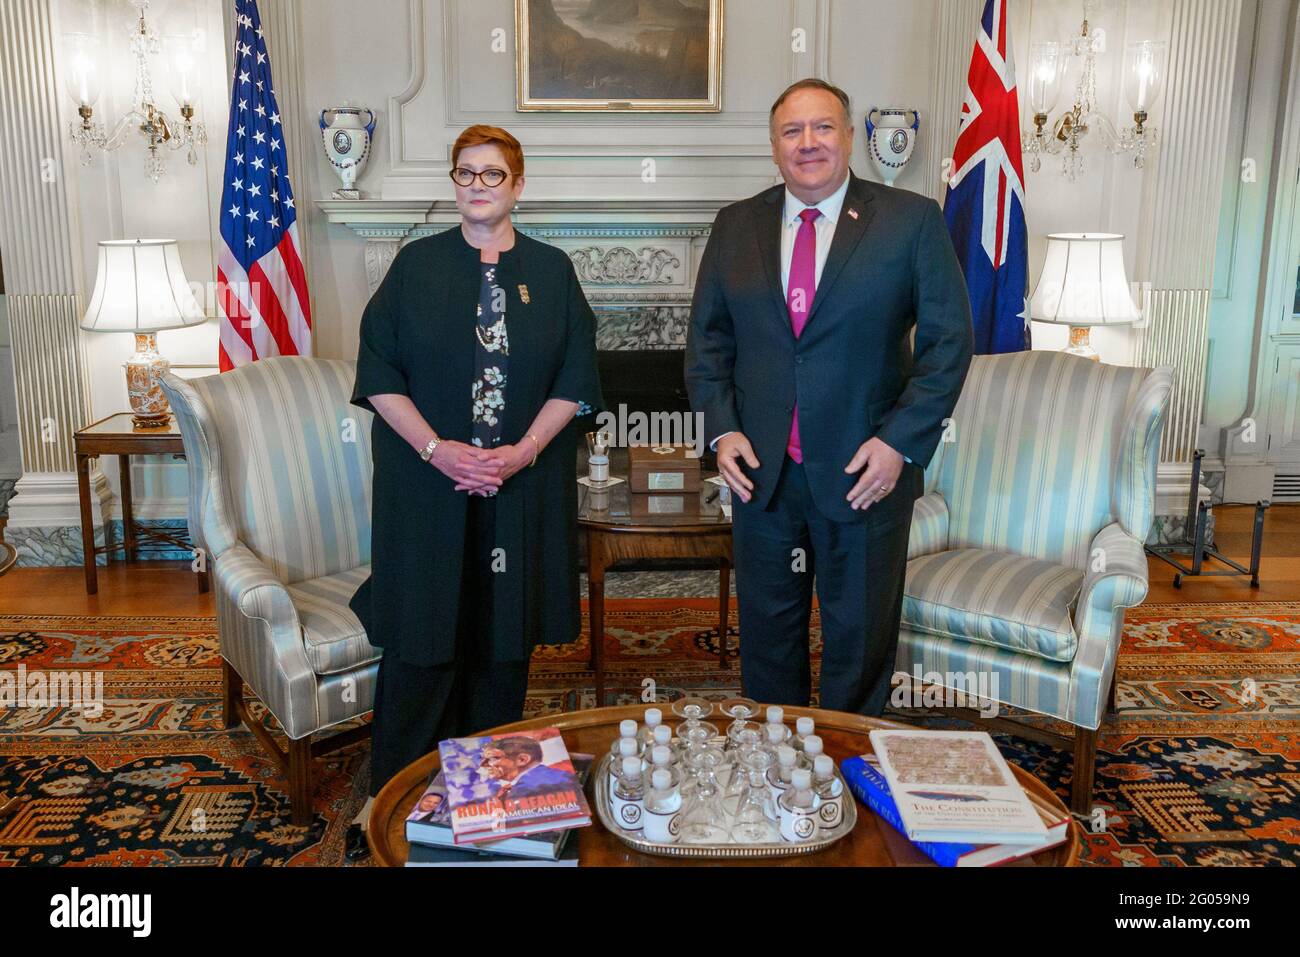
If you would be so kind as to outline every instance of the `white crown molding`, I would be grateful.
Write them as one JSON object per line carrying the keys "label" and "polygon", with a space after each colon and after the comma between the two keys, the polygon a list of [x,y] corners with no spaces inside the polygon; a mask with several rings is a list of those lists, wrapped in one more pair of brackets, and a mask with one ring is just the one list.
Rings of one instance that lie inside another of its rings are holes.
{"label": "white crown molding", "polygon": [[[709,199],[654,200],[524,200],[516,208],[514,219],[519,226],[564,225],[593,227],[590,235],[625,235],[628,229],[648,230],[645,235],[663,235],[662,228],[691,224],[707,227],[727,200]],[[318,201],[316,205],[329,223],[346,225],[367,239],[399,239],[406,235],[401,229],[409,231],[423,225],[448,227],[460,223],[460,215],[453,201],[360,199],[351,201],[337,200]]]}

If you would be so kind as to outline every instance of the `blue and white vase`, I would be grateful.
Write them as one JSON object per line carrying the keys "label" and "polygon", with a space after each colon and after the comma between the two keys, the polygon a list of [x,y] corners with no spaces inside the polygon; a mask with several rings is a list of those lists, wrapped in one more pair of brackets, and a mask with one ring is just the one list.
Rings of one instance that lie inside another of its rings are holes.
{"label": "blue and white vase", "polygon": [[[901,108],[872,108],[866,119],[867,151],[886,185],[891,186],[911,158],[919,131],[919,112]],[[907,119],[908,113],[912,118],[911,123]]]}
{"label": "blue and white vase", "polygon": [[[362,195],[355,185],[368,160],[375,127],[375,116],[371,110],[344,106],[321,111],[320,124],[325,152],[327,157],[342,181],[343,188],[334,192],[335,199],[359,199]],[[332,117],[327,123],[327,117],[330,113]]]}

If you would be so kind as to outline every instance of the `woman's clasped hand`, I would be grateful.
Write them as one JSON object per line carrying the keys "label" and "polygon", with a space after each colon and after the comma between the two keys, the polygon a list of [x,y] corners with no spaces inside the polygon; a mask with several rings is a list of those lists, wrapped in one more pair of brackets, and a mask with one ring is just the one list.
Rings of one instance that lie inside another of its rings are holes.
{"label": "woman's clasped hand", "polygon": [[491,449],[485,449],[461,442],[448,440],[440,443],[429,462],[455,483],[455,490],[486,496],[494,496],[508,479],[532,462],[532,442],[525,447],[518,445],[504,445]]}

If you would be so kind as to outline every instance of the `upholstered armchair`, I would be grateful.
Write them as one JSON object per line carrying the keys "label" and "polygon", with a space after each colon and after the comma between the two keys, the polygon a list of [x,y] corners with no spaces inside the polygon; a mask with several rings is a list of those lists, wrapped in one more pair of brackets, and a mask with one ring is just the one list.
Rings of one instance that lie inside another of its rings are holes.
{"label": "upholstered armchair", "polygon": [[[190,480],[190,532],[214,578],[223,679],[223,717],[226,728],[245,723],[287,777],[293,824],[304,825],[311,821],[311,758],[365,737],[370,727],[362,724],[313,743],[315,733],[351,721],[371,710],[380,652],[371,645],[347,602],[370,571],[371,414],[349,404],[355,364],[342,361],[292,357],[264,359],[223,374],[187,380],[168,373],[162,383],[182,433]],[[250,712],[242,691],[246,682],[277,721],[288,739],[286,747]]]}
{"label": "upholstered armchair", "polygon": [[925,494],[915,503],[896,667],[926,687],[983,694],[999,703],[1072,724],[1072,736],[1022,723],[989,722],[1029,737],[1074,747],[1071,810],[1089,812],[1097,736],[1108,700],[1113,711],[1113,685],[1124,611],[1145,599],[1149,578],[1143,546],[1153,520],[1158,452],[1173,370],[1112,366],[1057,352],[1033,351],[975,358],[948,428],[925,474]]}

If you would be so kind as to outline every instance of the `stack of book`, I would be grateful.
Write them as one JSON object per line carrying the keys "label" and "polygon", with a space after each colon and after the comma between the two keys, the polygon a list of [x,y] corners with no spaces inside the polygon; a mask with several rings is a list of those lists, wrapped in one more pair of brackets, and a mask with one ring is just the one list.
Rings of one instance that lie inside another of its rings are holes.
{"label": "stack of book", "polygon": [[593,761],[592,755],[569,754],[558,729],[552,729],[453,739],[439,743],[441,765],[406,820],[405,829],[410,848],[406,866],[576,866],[577,842],[568,840],[573,830],[591,823],[590,811],[583,789]]}
{"label": "stack of book", "polygon": [[842,763],[843,776],[856,797],[942,867],[977,867],[1004,864],[1065,842],[1070,816],[1023,789],[986,732],[877,730],[870,733],[874,753],[847,759]]}

